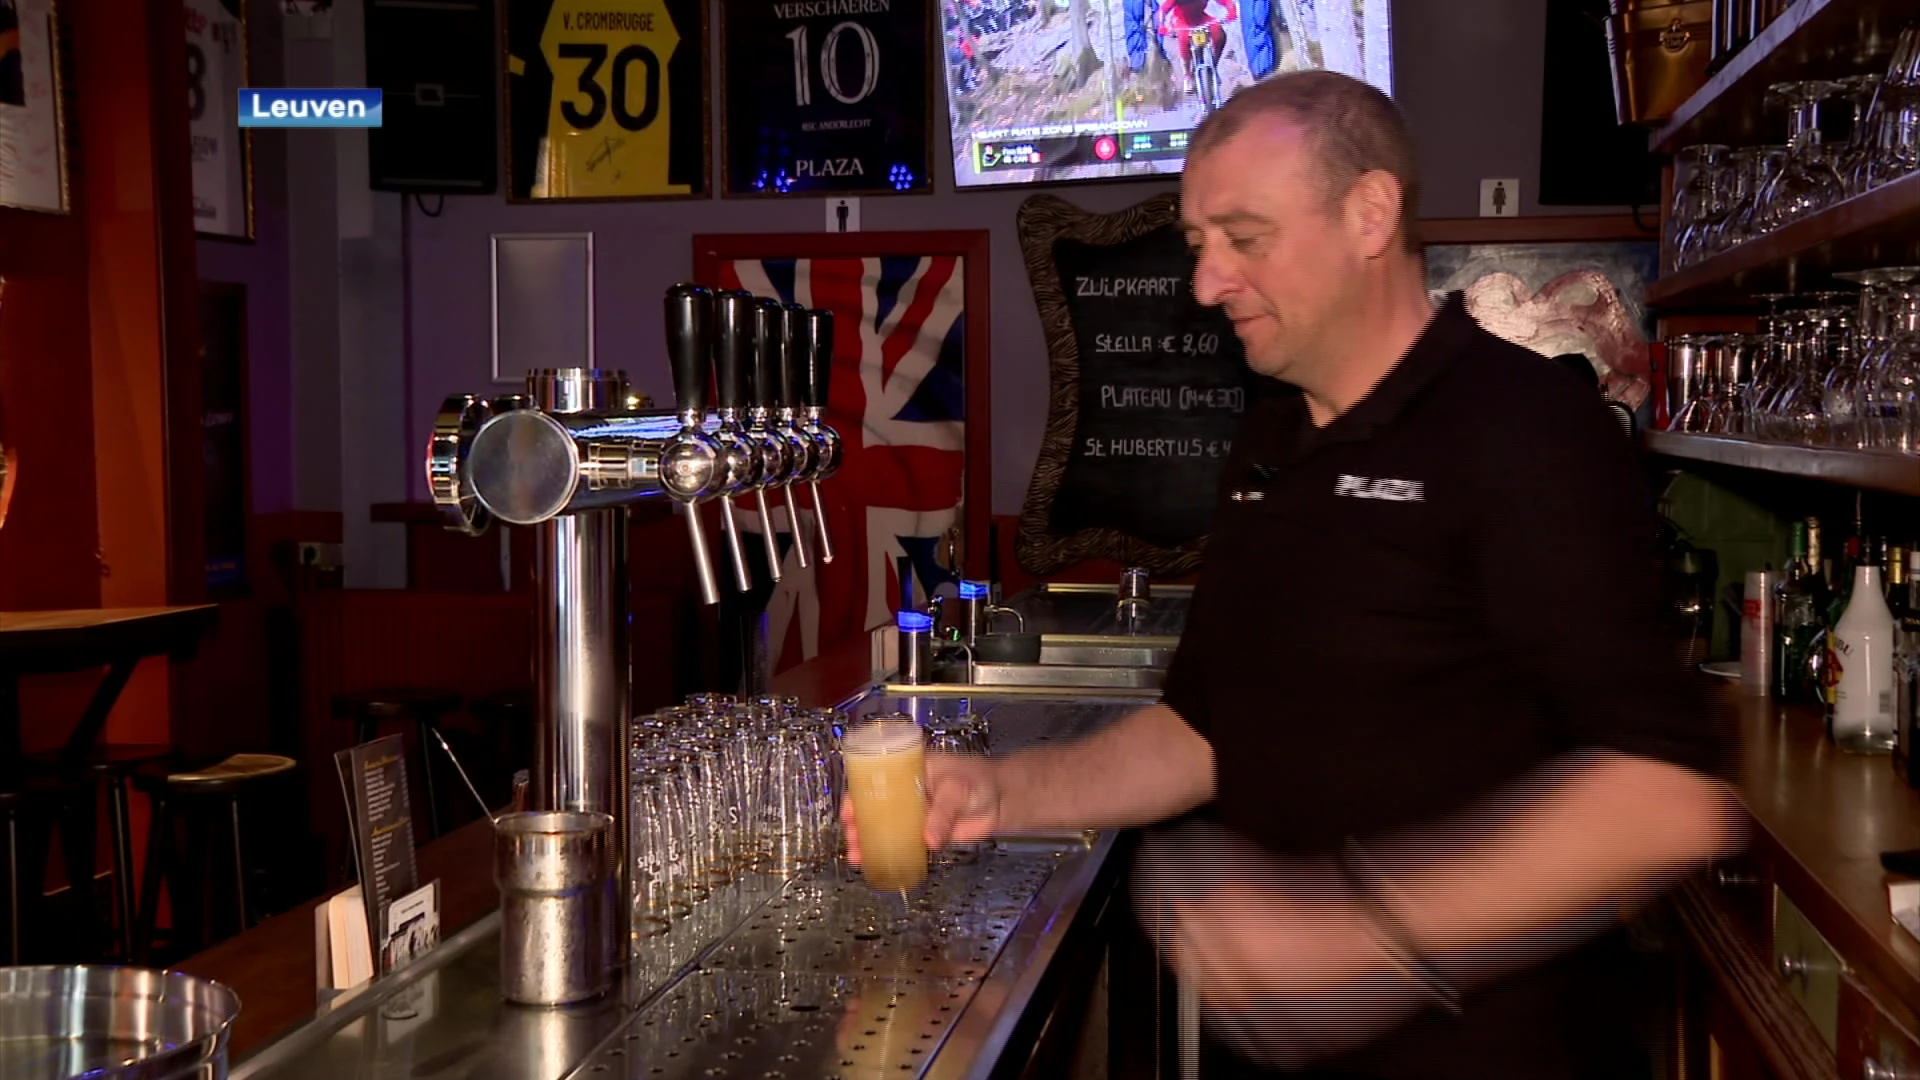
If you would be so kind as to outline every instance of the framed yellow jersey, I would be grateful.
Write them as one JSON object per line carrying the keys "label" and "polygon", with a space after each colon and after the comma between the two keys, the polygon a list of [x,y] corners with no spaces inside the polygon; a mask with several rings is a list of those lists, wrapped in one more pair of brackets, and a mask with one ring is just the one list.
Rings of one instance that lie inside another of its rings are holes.
{"label": "framed yellow jersey", "polygon": [[505,78],[509,196],[516,201],[708,197],[711,159],[706,0],[507,0]]}

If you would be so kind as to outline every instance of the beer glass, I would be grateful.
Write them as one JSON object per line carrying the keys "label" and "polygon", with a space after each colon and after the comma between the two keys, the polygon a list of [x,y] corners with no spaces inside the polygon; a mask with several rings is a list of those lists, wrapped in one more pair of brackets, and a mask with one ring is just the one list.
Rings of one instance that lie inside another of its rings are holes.
{"label": "beer glass", "polygon": [[848,728],[840,743],[845,778],[860,839],[863,875],[871,888],[901,892],[919,887],[927,877],[928,855],[925,843],[924,730],[908,717],[894,714],[871,717],[865,722]]}

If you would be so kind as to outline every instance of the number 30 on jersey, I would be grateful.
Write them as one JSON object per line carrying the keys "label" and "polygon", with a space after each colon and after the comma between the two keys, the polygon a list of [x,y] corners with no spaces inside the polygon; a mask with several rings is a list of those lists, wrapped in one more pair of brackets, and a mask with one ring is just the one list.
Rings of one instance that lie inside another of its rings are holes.
{"label": "number 30 on jersey", "polygon": [[687,194],[689,185],[668,183],[672,113],[666,67],[682,40],[663,0],[554,0],[539,46],[554,82],[535,186],[538,198],[581,198]]}

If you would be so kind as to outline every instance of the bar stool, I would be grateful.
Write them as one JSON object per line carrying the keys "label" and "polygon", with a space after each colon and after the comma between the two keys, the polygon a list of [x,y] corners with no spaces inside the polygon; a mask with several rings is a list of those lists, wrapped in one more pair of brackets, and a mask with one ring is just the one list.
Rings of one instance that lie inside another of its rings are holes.
{"label": "bar stool", "polygon": [[[9,965],[19,965],[23,962],[22,941],[29,922],[28,909],[37,916],[43,907],[44,868],[57,821],[90,793],[86,787],[54,778],[27,777],[11,771],[0,783],[0,845],[4,845],[7,915],[4,961]],[[67,874],[91,873],[91,865],[76,864],[73,850],[68,847]]]}
{"label": "bar stool", "polygon": [[332,698],[331,707],[335,718],[353,721],[355,725],[354,742],[363,744],[377,737],[382,720],[398,719],[411,720],[415,730],[421,776],[427,802],[430,838],[437,838],[442,832],[430,742],[440,718],[461,709],[462,697],[449,691],[417,688],[390,688],[337,694]]}
{"label": "bar stool", "polygon": [[157,769],[138,771],[131,776],[134,788],[151,796],[153,807],[147,865],[142,884],[136,947],[140,962],[145,963],[152,948],[160,891],[165,881],[173,881],[174,917],[177,938],[189,917],[210,916],[210,912],[189,914],[194,905],[182,899],[192,888],[176,868],[178,854],[174,849],[173,826],[176,815],[223,810],[230,834],[235,910],[240,932],[248,928],[249,918],[246,895],[246,869],[240,800],[270,778],[292,772],[298,762],[282,755],[241,753],[203,769],[176,772]]}
{"label": "bar stool", "polygon": [[[35,774],[59,778],[86,790],[104,787],[108,796],[110,842],[114,871],[113,912],[119,936],[120,959],[130,963],[134,955],[136,907],[129,801],[131,778],[138,771],[171,761],[176,750],[170,745],[97,745],[79,760],[70,760],[61,752],[41,754],[29,759]],[[78,847],[89,852],[94,851],[94,801],[82,801],[76,816],[84,822]]]}

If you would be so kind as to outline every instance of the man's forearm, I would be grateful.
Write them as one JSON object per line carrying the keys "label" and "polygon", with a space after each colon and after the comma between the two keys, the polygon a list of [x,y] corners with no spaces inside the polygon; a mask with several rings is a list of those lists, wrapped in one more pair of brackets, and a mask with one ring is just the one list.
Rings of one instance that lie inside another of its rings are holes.
{"label": "man's forearm", "polygon": [[1127,716],[1111,728],[1067,746],[1024,751],[1002,760],[999,769],[1001,829],[1009,832],[1045,828],[1128,827],[1152,823],[1184,812],[1211,800],[1214,790],[1214,761],[1211,746],[1168,707],[1156,704]]}
{"label": "man's forearm", "polygon": [[1551,950],[1596,927],[1600,919],[1739,845],[1741,820],[1736,799],[1723,784],[1675,765],[1617,754],[1604,753],[1549,776],[1508,802],[1442,834],[1385,845],[1367,857],[1379,867],[1383,898],[1423,949],[1437,959],[1482,957],[1502,967]]}

